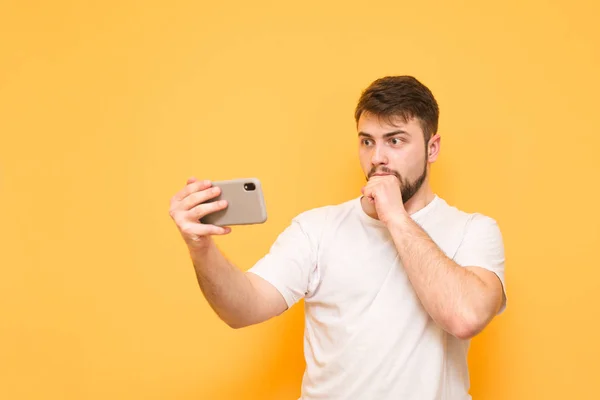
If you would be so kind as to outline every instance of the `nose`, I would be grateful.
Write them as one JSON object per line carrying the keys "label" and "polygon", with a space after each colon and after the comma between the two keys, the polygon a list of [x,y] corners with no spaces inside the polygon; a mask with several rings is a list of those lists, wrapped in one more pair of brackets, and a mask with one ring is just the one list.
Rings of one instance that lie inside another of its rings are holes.
{"label": "nose", "polygon": [[374,166],[387,164],[388,160],[384,150],[381,145],[377,145],[373,147],[371,158],[371,162]]}

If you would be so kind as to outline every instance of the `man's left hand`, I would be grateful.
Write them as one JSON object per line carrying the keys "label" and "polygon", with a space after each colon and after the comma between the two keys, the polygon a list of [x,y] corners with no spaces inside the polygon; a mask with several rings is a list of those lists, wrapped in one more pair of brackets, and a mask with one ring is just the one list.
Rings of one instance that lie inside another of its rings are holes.
{"label": "man's left hand", "polygon": [[403,204],[399,179],[393,175],[384,175],[382,176],[372,176],[362,190],[363,194],[371,204],[375,205],[376,210],[379,220],[387,225],[395,218],[403,216],[407,214]]}

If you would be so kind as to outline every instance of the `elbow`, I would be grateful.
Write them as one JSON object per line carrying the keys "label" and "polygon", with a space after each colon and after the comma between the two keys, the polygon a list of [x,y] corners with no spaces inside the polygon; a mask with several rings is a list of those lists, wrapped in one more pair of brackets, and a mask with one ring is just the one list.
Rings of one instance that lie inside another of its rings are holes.
{"label": "elbow", "polygon": [[469,310],[453,317],[450,322],[448,332],[457,338],[463,340],[468,340],[474,337],[482,331],[489,321],[489,316]]}
{"label": "elbow", "polygon": [[480,331],[476,325],[465,322],[461,323],[457,323],[451,328],[450,333],[457,338],[463,340],[468,340],[472,338],[477,335]]}
{"label": "elbow", "polygon": [[230,328],[235,329],[240,329],[248,326],[250,324],[243,323],[239,321],[224,321]]}
{"label": "elbow", "polygon": [[256,324],[260,321],[255,321],[251,319],[222,319],[230,328],[235,329],[239,329],[251,326]]}
{"label": "elbow", "polygon": [[242,324],[232,323],[234,322],[229,322],[225,321],[228,326],[233,329],[240,329],[244,327]]}

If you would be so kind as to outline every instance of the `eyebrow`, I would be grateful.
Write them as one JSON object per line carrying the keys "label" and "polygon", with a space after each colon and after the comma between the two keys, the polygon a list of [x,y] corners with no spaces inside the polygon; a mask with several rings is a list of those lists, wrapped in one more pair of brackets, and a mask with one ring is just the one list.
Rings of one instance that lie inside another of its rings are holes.
{"label": "eyebrow", "polygon": [[[388,138],[397,135],[401,134],[410,135],[407,131],[401,130],[397,130],[395,131],[389,132],[384,134],[383,137],[384,138]],[[373,135],[360,131],[358,134],[359,138],[361,136],[369,138],[373,138]]]}

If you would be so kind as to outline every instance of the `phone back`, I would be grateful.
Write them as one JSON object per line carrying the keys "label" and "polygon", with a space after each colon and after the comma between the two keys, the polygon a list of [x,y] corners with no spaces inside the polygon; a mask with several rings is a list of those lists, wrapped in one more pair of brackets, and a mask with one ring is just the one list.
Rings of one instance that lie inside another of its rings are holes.
{"label": "phone back", "polygon": [[261,183],[257,178],[247,178],[213,182],[212,186],[221,187],[221,193],[218,197],[208,200],[207,203],[219,200],[228,200],[228,205],[225,209],[207,215],[201,219],[202,223],[220,226],[241,225],[255,224],[264,223],[267,218],[267,213]]}

